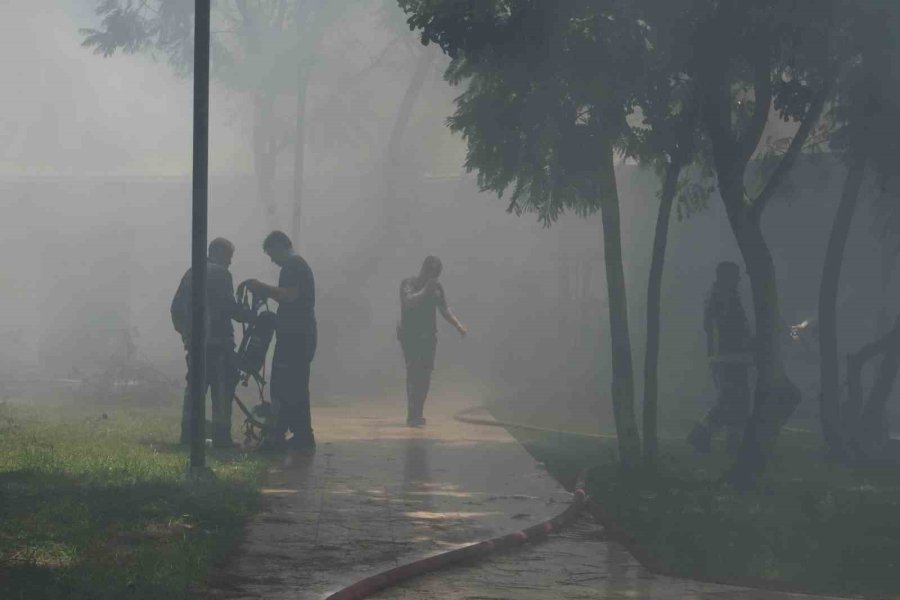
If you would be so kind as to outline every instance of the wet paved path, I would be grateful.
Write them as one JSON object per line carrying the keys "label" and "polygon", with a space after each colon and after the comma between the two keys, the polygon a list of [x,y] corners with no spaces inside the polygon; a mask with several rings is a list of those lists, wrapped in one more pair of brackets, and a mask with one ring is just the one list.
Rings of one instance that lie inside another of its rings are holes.
{"label": "wet paved path", "polygon": [[[214,574],[209,597],[216,599],[319,600],[343,586],[369,575],[431,554],[530,526],[562,511],[571,498],[504,429],[457,423],[451,416],[472,402],[439,395],[429,400],[426,429],[407,429],[403,403],[347,401],[313,409],[319,451],[313,456],[291,454],[271,473],[262,511],[248,525],[245,540],[235,557]],[[565,533],[474,565],[453,567],[381,592],[372,598],[463,600],[630,598],[635,599],[765,599],[810,598],[657,577],[646,572],[617,544],[604,541],[602,529],[585,517]]]}

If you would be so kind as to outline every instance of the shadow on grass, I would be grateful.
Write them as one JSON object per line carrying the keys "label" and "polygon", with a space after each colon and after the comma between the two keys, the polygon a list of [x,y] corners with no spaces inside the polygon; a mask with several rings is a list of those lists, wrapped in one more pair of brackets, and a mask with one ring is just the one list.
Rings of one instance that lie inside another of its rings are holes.
{"label": "shadow on grass", "polygon": [[192,589],[201,583],[210,565],[220,559],[240,534],[244,519],[259,505],[256,487],[238,478],[204,483],[186,483],[177,478],[141,481],[139,474],[127,473],[72,477],[61,473],[22,470],[0,473],[0,584],[4,598],[122,598],[192,598]]}

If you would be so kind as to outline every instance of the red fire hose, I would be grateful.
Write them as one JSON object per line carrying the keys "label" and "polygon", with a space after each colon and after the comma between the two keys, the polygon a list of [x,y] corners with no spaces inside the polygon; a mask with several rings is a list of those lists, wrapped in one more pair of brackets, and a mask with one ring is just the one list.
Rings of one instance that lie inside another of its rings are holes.
{"label": "red fire hose", "polygon": [[518,532],[512,533],[418,560],[383,572],[356,582],[328,596],[325,600],[361,600],[381,590],[422,574],[440,569],[462,561],[478,558],[530,542],[539,541],[570,523],[583,507],[586,497],[583,487],[583,480],[579,479],[579,483],[575,490],[573,503],[562,513],[548,520]]}
{"label": "red fire hose", "polygon": [[[585,505],[586,495],[584,488],[584,472],[579,477],[574,491],[572,504],[557,516],[523,530],[465,546],[454,550],[435,555],[393,568],[356,582],[328,596],[325,600],[361,600],[381,590],[398,584],[419,575],[430,572],[464,561],[484,557],[492,553],[505,550],[531,542],[543,540],[549,535],[558,531],[573,520]],[[502,426],[498,421],[478,420],[477,424],[493,426]],[[461,416],[468,411],[464,411],[455,418],[460,421],[472,423],[477,420]]]}

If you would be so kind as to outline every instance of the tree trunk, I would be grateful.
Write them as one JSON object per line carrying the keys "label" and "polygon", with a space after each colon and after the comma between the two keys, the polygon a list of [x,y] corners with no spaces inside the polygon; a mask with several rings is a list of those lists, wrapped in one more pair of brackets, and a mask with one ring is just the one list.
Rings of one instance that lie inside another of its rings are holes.
{"label": "tree trunk", "polygon": [[857,436],[859,442],[858,447],[863,448],[866,458],[875,458],[884,447],[889,438],[889,430],[886,420],[886,406],[894,387],[900,364],[900,345],[893,343],[884,355],[877,371],[874,383],[862,415]]}
{"label": "tree trunk", "polygon": [[647,469],[654,469],[657,461],[658,448],[658,370],[660,335],[660,318],[661,288],[670,219],[676,193],[678,179],[681,169],[680,163],[674,162],[667,167],[656,224],[648,286],[646,315],[647,323],[644,374],[643,435],[644,462]]}
{"label": "tree trunk", "polygon": [[405,135],[412,117],[416,101],[422,90],[433,61],[433,54],[423,48],[416,62],[414,71],[398,107],[386,148],[381,195],[382,209],[382,230],[376,233],[380,238],[396,241],[403,239],[401,231],[404,227],[403,219],[408,215],[408,208],[398,197],[398,182],[402,177],[401,168],[403,162],[401,154]]}
{"label": "tree trunk", "polygon": [[843,257],[865,170],[866,159],[858,155],[853,159],[846,177],[840,202],[833,223],[827,247],[820,285],[818,315],[820,329],[819,346],[820,351],[821,403],[820,414],[822,429],[828,453],[832,457],[843,454],[840,412],[840,378],[839,351],[837,335],[837,298]]}
{"label": "tree trunk", "polygon": [[604,153],[600,167],[600,201],[608,298],[612,362],[612,380],[611,389],[621,465],[630,470],[640,465],[641,445],[634,408],[634,387],[632,357],[629,332],[626,292],[622,252],[619,201],[615,177],[613,152],[610,144]]}
{"label": "tree trunk", "polygon": [[254,125],[253,129],[254,165],[259,200],[265,211],[267,224],[270,229],[275,229],[277,222],[275,192],[274,188],[277,162],[277,150],[271,136],[272,127],[269,121],[272,109],[273,100],[270,96],[262,95],[257,95],[254,101]]}
{"label": "tree trunk", "polygon": [[[884,336],[865,346],[856,352],[847,356],[847,400],[843,408],[843,418],[845,422],[846,444],[857,458],[865,458],[870,453],[872,446],[867,438],[867,431],[876,432],[881,428],[876,421],[883,415],[884,407],[890,394],[897,371],[898,352],[900,354],[900,315],[898,315],[891,331]],[[885,355],[876,377],[868,404],[864,408],[863,397],[862,372],[866,363],[877,355]]]}
{"label": "tree trunk", "polygon": [[307,88],[308,78],[302,65],[298,69],[298,82],[294,144],[294,173],[293,196],[292,237],[295,244],[300,241],[302,210],[304,175],[305,139],[305,121]]}
{"label": "tree trunk", "polygon": [[754,486],[764,471],[781,429],[793,413],[800,400],[800,392],[786,374],[780,349],[781,325],[779,301],[774,264],[757,217],[744,203],[743,185],[738,181],[726,181],[720,176],[720,188],[731,226],[746,266],[752,292],[756,329],[754,354],[757,373],[753,410],[746,428],[743,441],[735,461],[726,477],[737,489],[745,490]]}
{"label": "tree trunk", "polygon": [[387,144],[382,169],[382,180],[377,199],[381,203],[382,209],[373,233],[359,245],[357,252],[358,259],[350,262],[356,266],[346,273],[346,282],[355,287],[364,285],[386,255],[381,245],[386,242],[395,246],[402,245],[405,240],[403,218],[407,215],[408,209],[397,198],[397,183],[400,176],[399,169],[402,162],[401,152],[403,139],[410,122],[416,102],[425,83],[429,69],[433,62],[433,54],[427,51],[422,51],[417,60],[415,69],[399,105]]}

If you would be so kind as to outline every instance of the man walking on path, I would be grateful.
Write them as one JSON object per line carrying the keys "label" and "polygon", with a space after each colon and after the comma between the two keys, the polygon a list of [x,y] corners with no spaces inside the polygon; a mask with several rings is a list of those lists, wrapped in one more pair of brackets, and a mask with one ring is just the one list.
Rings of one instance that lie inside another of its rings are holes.
{"label": "man walking on path", "polygon": [[438,281],[442,268],[442,262],[435,256],[428,256],[423,263],[419,275],[403,280],[400,287],[401,319],[397,333],[403,352],[406,365],[406,385],[408,406],[407,425],[418,428],[427,422],[423,416],[423,408],[429,389],[435,359],[437,339],[436,310],[439,310],[444,319],[456,328],[462,337],[468,332],[450,310],[447,304],[443,287]]}
{"label": "man walking on path", "polygon": [[717,267],[715,281],[705,303],[704,324],[707,340],[707,351],[717,391],[716,404],[701,422],[695,426],[687,441],[700,453],[710,453],[712,437],[723,427],[727,429],[727,446],[729,454],[736,453],[750,412],[749,369],[753,361],[750,353],[751,341],[746,315],[742,306],[738,289],[741,274],[738,265],[732,262],[722,262]]}
{"label": "man walking on path", "polygon": [[[234,359],[234,332],[232,320],[245,322],[250,318],[235,300],[233,281],[229,268],[234,252],[234,246],[228,239],[216,238],[209,244],[207,271],[207,313],[206,386],[211,389],[212,401],[213,443],[214,447],[231,447],[231,409],[234,392],[238,379],[238,372]],[[171,304],[170,311],[174,328],[181,335],[187,355],[188,371],[188,385],[184,393],[180,444],[189,445],[192,401],[190,393],[191,287],[191,272],[189,268],[182,278]]]}
{"label": "man walking on path", "polygon": [[291,240],[282,231],[274,231],[265,238],[263,250],[281,270],[277,287],[251,280],[247,284],[251,291],[272,299],[278,303],[276,326],[276,340],[270,378],[270,388],[273,412],[272,425],[260,449],[266,451],[279,451],[285,446],[284,434],[289,430],[294,434],[287,444],[296,449],[311,450],[316,447],[311,421],[309,384],[311,363],[315,354],[317,343],[317,325],[315,315],[315,289],[314,276],[308,263],[294,251]]}

